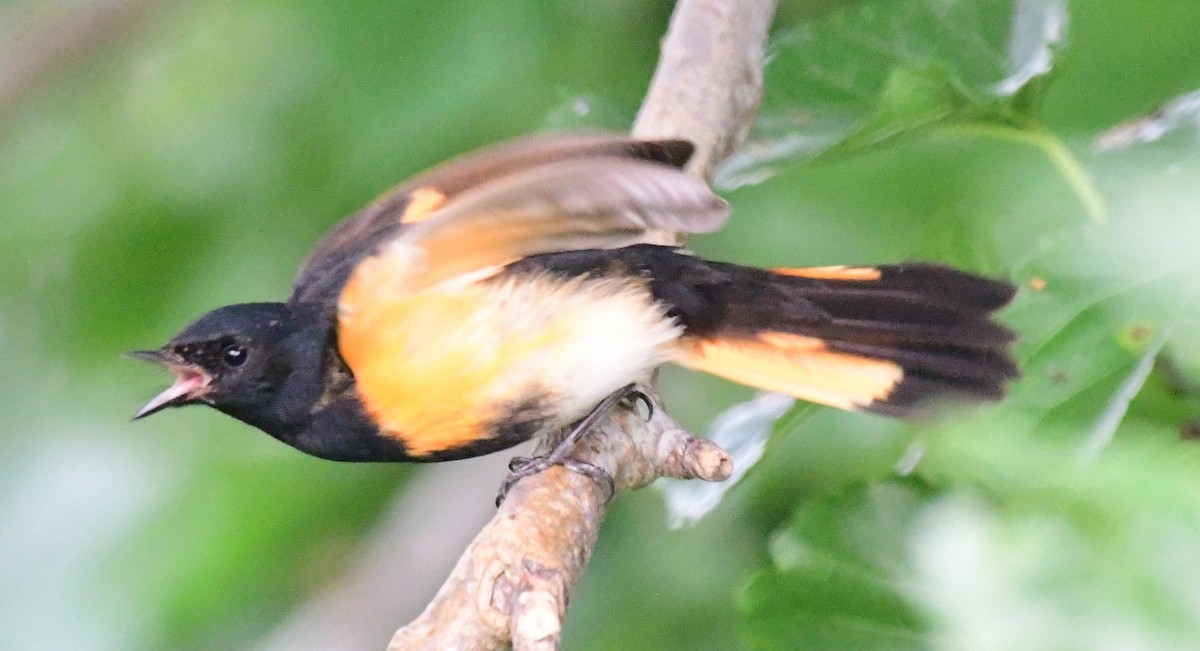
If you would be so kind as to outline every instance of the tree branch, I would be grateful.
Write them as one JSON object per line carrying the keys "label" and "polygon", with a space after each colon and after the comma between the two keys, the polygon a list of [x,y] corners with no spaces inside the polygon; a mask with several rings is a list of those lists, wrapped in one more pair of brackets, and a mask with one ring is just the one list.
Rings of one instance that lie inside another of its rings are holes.
{"label": "tree branch", "polygon": [[644,138],[681,137],[696,143],[696,153],[689,166],[691,173],[710,179],[713,167],[744,142],[754,121],[762,95],[764,47],[769,28],[775,12],[776,0],[680,0],[672,17],[652,83],[633,127],[633,135]]}
{"label": "tree branch", "polygon": [[[388,649],[497,649],[511,642],[516,649],[557,649],[565,605],[591,554],[606,507],[604,490],[591,478],[561,467],[555,467],[517,483],[492,519],[471,544],[429,606],[417,619],[396,633]],[[727,454],[709,442],[689,436],[659,408],[651,420],[636,412],[621,410],[588,435],[575,455],[612,473],[619,492],[640,487],[662,475],[722,480],[732,471]]]}
{"label": "tree branch", "polygon": [[[566,605],[592,553],[607,506],[603,489],[590,478],[559,466],[518,482],[489,523],[478,534],[427,608],[412,622],[395,633],[388,651],[415,649],[498,649],[511,644],[516,650],[558,649]],[[763,48],[775,7],[775,0],[681,0],[676,6],[651,86],[632,132],[638,137],[683,137],[698,145],[689,172],[707,178],[715,164],[745,140],[761,98]],[[581,441],[573,456],[604,469],[613,476],[618,492],[643,487],[661,476],[722,481],[733,471],[730,457],[714,444],[686,433],[664,410],[648,379],[640,388],[655,405],[651,419],[633,410],[620,409]]]}

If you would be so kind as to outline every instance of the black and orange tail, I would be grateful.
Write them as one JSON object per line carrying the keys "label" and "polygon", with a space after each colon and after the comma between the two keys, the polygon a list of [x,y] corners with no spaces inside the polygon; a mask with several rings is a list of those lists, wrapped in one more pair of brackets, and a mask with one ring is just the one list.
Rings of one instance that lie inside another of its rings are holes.
{"label": "black and orange tail", "polygon": [[993,313],[1011,301],[1016,289],[1010,284],[934,264],[915,263],[872,267],[834,267],[766,270],[703,260],[668,247],[642,245],[611,251],[579,251],[542,257],[536,264],[544,269],[570,273],[633,273],[647,277],[653,294],[685,329],[673,356],[676,363],[755,387],[845,409],[870,411],[896,416],[910,416],[928,404],[944,401],[992,401],[1002,397],[1006,383],[1019,375],[1010,353],[1016,335],[992,320]]}
{"label": "black and orange tail", "polygon": [[942,401],[992,401],[1002,397],[1006,383],[1019,374],[1009,352],[1015,334],[991,320],[992,313],[1010,302],[1015,290],[1012,285],[938,265],[919,263],[873,267],[758,270],[718,264],[710,268],[728,276],[728,282],[703,287],[700,294],[723,303],[719,320],[702,321],[687,331],[676,362],[748,385],[844,409],[871,411],[896,416],[909,416],[923,406]]}

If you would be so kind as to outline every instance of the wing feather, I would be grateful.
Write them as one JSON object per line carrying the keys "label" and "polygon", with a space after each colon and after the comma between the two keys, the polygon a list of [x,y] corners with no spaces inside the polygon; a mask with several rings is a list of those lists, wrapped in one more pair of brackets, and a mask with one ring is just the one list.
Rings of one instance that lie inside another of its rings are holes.
{"label": "wing feather", "polygon": [[[336,297],[354,270],[364,259],[375,255],[402,232],[411,228],[404,220],[412,221],[412,199],[425,189],[440,197],[439,207],[454,208],[458,198],[533,168],[594,159],[641,161],[647,166],[669,171],[683,168],[693,152],[691,143],[681,140],[644,141],[621,135],[551,135],[528,137],[477,151],[439,165],[397,186],[336,226],[321,240],[300,270],[293,284],[293,302],[322,302]],[[422,220],[437,218],[440,211],[434,210],[420,215]],[[498,234],[481,237],[479,247],[489,239],[498,239]],[[510,231],[509,237],[521,237],[520,233]],[[431,235],[449,233],[438,230]],[[510,178],[505,187],[512,187]]]}
{"label": "wing feather", "polygon": [[510,263],[525,256],[570,250],[623,247],[645,241],[647,231],[660,230],[686,233],[712,232],[727,220],[730,207],[701,180],[660,164],[609,157],[598,157],[541,165],[510,174],[462,192],[430,216],[400,233],[387,255],[408,257],[406,289],[415,290],[455,276]]}
{"label": "wing feather", "polygon": [[478,186],[493,179],[531,167],[574,159],[598,157],[602,156],[634,160],[642,160],[679,169],[685,165],[694,151],[694,146],[686,140],[637,140],[625,135],[579,134],[555,134],[530,136],[474,151],[438,165],[402,183],[394,190],[405,192],[421,187],[434,187],[451,196]]}

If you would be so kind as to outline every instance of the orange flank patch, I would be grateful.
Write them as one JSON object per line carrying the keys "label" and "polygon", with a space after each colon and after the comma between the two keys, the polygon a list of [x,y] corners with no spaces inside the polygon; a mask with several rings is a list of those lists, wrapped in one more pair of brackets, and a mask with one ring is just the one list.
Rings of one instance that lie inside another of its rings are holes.
{"label": "orange flank patch", "polygon": [[815,279],[859,281],[872,281],[881,279],[880,269],[868,267],[824,266],[826,267],[796,268],[776,268],[771,270],[775,273],[783,275],[803,277]]}
{"label": "orange flank patch", "polygon": [[436,212],[445,202],[447,198],[445,194],[431,187],[420,187],[411,191],[409,201],[400,219],[402,224],[413,224],[424,220]]}
{"label": "orange flank patch", "polygon": [[710,373],[750,386],[794,396],[798,398],[847,410],[855,410],[886,399],[903,377],[903,369],[893,362],[830,351],[820,339],[771,331],[753,338],[737,339],[692,340],[679,347],[677,362],[690,368]]}
{"label": "orange flank patch", "polygon": [[403,291],[403,269],[391,256],[364,260],[343,291],[339,304],[338,344],[341,354],[353,372],[361,401],[382,432],[399,440],[413,457],[452,450],[477,440],[494,437],[496,424],[512,417],[514,408],[534,398],[547,404],[554,418],[549,426],[563,426],[579,418],[610,393],[664,360],[660,351],[679,334],[640,283],[580,279],[567,282],[551,277],[495,277],[480,281],[444,283],[417,291]]}
{"label": "orange flank patch", "polygon": [[459,331],[473,320],[482,300],[477,290],[466,292],[391,294],[385,260],[373,259],[365,261],[343,292],[339,308],[338,344],[341,354],[353,372],[359,394],[367,410],[383,432],[400,440],[414,457],[451,449],[488,435],[483,429],[496,417],[494,402],[479,395],[492,387],[504,364],[504,352]]}

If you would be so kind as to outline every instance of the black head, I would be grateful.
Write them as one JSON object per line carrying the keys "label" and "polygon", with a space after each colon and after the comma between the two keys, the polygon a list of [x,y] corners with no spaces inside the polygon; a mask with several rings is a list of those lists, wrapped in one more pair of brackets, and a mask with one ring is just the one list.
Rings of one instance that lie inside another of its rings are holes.
{"label": "black head", "polygon": [[253,421],[257,413],[269,408],[271,400],[287,377],[290,368],[285,355],[281,354],[281,343],[294,329],[293,317],[287,306],[280,303],[253,303],[227,306],[209,312],[187,327],[160,349],[131,352],[131,356],[161,365],[175,374],[175,382],[143,407],[133,418],[142,418],[165,408],[196,404],[207,404],[244,421]]}

